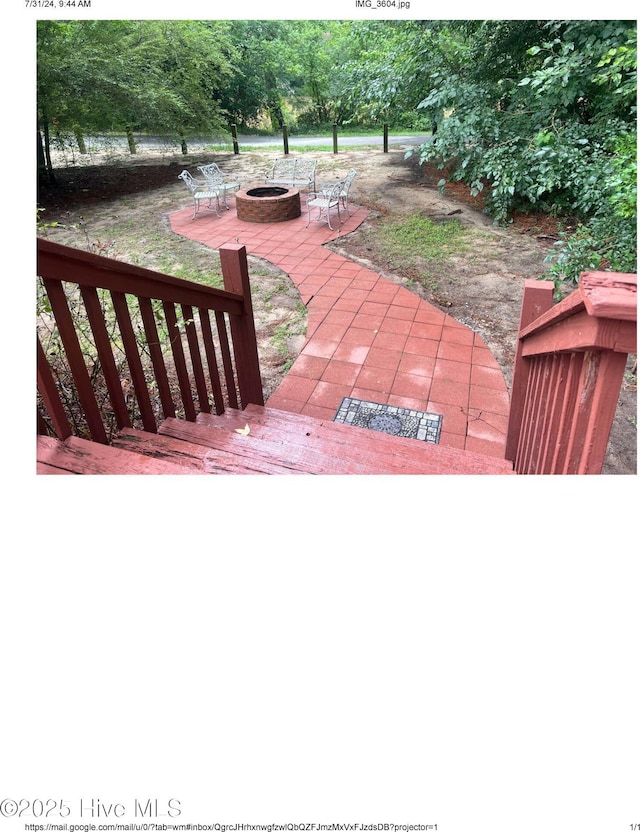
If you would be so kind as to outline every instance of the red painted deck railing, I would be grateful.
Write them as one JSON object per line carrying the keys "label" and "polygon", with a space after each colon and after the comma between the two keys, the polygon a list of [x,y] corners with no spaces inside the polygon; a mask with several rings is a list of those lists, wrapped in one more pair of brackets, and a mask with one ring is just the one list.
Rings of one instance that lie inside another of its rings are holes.
{"label": "red painted deck railing", "polygon": [[513,461],[516,474],[597,474],[601,473],[628,356],[636,352],[637,292],[637,275],[588,271],[581,276],[578,289],[553,307],[553,283],[526,280],[514,371],[505,458]]}
{"label": "red painted deck railing", "polygon": [[178,416],[195,422],[197,411],[222,413],[226,406],[244,408],[248,403],[264,404],[245,247],[230,245],[219,250],[225,290],[219,290],[39,239],[37,272],[43,286],[40,307],[38,343],[38,432],[53,433],[61,440],[75,433],[105,444],[113,430],[137,426],[154,433],[162,418]]}

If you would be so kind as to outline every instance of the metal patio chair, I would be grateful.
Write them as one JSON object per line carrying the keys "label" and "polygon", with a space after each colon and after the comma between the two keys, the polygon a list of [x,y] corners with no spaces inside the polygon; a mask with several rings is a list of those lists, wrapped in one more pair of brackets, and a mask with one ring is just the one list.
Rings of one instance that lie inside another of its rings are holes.
{"label": "metal patio chair", "polygon": [[317,210],[318,214],[313,220],[327,222],[331,230],[334,230],[331,224],[331,210],[336,210],[339,226],[342,222],[340,215],[341,195],[344,188],[344,180],[331,187],[316,193],[313,192],[309,193],[307,201],[308,217],[307,228],[312,220],[312,209]]}
{"label": "metal patio chair", "polygon": [[236,192],[240,187],[240,183],[236,181],[228,181],[222,171],[216,163],[210,163],[203,166],[199,166],[198,170],[203,174],[208,185],[212,188],[219,190],[224,207],[228,210],[227,197],[227,193],[231,191]]}
{"label": "metal patio chair", "polygon": [[343,187],[340,195],[341,203],[348,216],[350,216],[349,203],[349,192],[351,185],[357,174],[357,169],[351,169],[343,181]]}
{"label": "metal patio chair", "polygon": [[[183,170],[178,176],[183,182],[187,188],[191,193],[194,200],[194,212],[193,219],[195,219],[199,211],[201,201],[207,201],[207,208],[215,210],[216,216],[221,216],[219,209],[220,207],[220,196],[221,190],[205,181],[203,182],[195,179],[188,170]],[[215,206],[211,203],[215,200]]]}

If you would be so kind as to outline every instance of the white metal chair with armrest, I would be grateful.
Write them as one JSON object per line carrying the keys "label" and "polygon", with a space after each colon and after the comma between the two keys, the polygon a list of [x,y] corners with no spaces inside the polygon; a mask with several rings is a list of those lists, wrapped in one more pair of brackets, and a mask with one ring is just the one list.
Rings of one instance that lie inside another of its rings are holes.
{"label": "white metal chair with armrest", "polygon": [[[187,188],[191,193],[194,200],[194,220],[199,211],[200,202],[204,200],[208,203],[207,207],[214,210],[217,216],[221,216],[219,210],[220,204],[219,199],[221,190],[217,188],[207,182],[203,182],[195,179],[188,170],[183,170],[178,176],[183,182]],[[215,199],[215,208],[211,203]]]}
{"label": "white metal chair with armrest", "polygon": [[340,195],[341,203],[348,216],[350,216],[349,205],[349,192],[351,185],[357,174],[357,169],[351,169],[342,183],[343,187]]}
{"label": "white metal chair with armrest", "polygon": [[236,181],[228,181],[222,171],[216,163],[210,163],[203,166],[199,166],[198,169],[204,176],[206,181],[211,188],[218,189],[222,197],[222,201],[225,208],[229,209],[227,202],[227,194],[230,190],[234,192],[240,189],[240,183]]}
{"label": "white metal chair with armrest", "polygon": [[344,186],[344,180],[331,187],[316,193],[313,192],[309,193],[307,201],[308,217],[307,228],[312,220],[311,214],[313,209],[319,211],[314,221],[326,221],[330,229],[334,230],[331,224],[331,210],[336,210],[339,226],[342,221],[340,215],[341,196]]}

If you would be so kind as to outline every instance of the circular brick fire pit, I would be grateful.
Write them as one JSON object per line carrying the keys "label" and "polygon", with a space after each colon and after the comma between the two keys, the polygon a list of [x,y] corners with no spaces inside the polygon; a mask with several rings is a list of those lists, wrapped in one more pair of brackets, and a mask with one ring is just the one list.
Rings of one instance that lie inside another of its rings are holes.
{"label": "circular brick fire pit", "polygon": [[236,205],[238,218],[244,221],[258,223],[271,223],[287,221],[301,216],[300,195],[298,189],[272,186],[256,186],[245,190],[241,190],[236,193]]}

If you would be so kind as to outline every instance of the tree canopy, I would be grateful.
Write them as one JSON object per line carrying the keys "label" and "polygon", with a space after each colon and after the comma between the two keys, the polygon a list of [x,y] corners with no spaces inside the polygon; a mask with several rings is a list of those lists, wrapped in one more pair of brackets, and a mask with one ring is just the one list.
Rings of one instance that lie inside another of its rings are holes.
{"label": "tree canopy", "polygon": [[80,134],[96,131],[116,132],[151,131],[173,134],[181,139],[198,131],[214,136],[226,129],[223,110],[218,100],[222,89],[232,73],[233,44],[228,35],[228,23],[217,21],[203,23],[188,21],[41,21],[37,23],[37,98],[39,131],[46,137],[53,126],[57,132],[69,131]]}
{"label": "tree canopy", "polygon": [[500,222],[508,221],[511,210],[525,206],[560,216],[574,216],[579,223],[577,232],[562,240],[556,255],[550,257],[552,274],[575,281],[581,270],[606,266],[619,271],[636,271],[636,116],[637,65],[635,21],[532,21],[520,27],[517,20],[451,23],[446,31],[461,40],[467,60],[444,71],[438,68],[427,77],[429,90],[418,106],[434,114],[441,125],[432,142],[421,147],[421,159],[444,164],[455,159],[452,176],[469,184],[473,194],[488,188],[487,210]]}
{"label": "tree canopy", "polygon": [[635,21],[516,20],[428,21],[210,21],[41,21],[37,30],[37,86],[40,166],[45,166],[51,131],[73,134],[80,143],[83,133],[148,131],[177,137],[185,150],[189,135],[220,136],[234,123],[247,130],[264,124],[277,131],[285,122],[291,132],[338,124],[365,127],[384,122],[401,129],[414,128],[434,134],[418,151],[420,160],[446,167],[449,176],[468,184],[472,194],[484,193],[487,209],[497,222],[507,222],[514,209],[525,207],[575,219],[579,229],[563,240],[549,266],[557,277],[575,279],[580,269],[601,266],[635,272],[637,145],[637,29]]}

